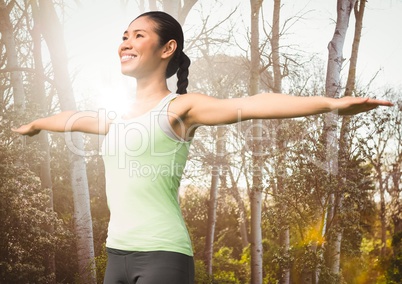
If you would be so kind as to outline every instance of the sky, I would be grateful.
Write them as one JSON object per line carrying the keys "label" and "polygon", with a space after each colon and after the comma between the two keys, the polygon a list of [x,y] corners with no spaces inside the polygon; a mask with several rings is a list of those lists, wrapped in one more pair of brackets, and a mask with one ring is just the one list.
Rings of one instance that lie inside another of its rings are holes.
{"label": "sky", "polygon": [[[118,103],[123,101],[123,97],[133,92],[134,81],[121,75],[117,49],[121,41],[122,34],[128,25],[139,13],[135,0],[131,0],[129,5],[124,7],[117,0],[82,0],[79,8],[72,6],[67,12],[65,27],[65,38],[70,61],[69,66],[71,73],[75,74],[74,86],[77,97],[91,97],[101,106],[117,107]],[[368,82],[378,72],[376,83],[380,86],[388,86],[397,87],[401,86],[402,44],[402,0],[369,0],[366,5],[362,37],[359,52],[357,76],[359,81]],[[296,15],[303,15],[303,18],[293,25],[286,36],[288,41],[307,53],[316,54],[325,61],[328,55],[327,46],[332,37],[334,31],[336,15],[336,0],[282,0],[282,10],[281,21]],[[249,0],[222,0],[226,3],[218,8],[210,5],[216,0],[199,0],[194,7],[183,28],[186,39],[200,26],[200,14],[209,15],[213,21],[218,21],[225,11],[229,12],[235,5],[239,4],[238,17],[239,30],[244,30],[249,23]],[[344,56],[347,60],[350,55],[350,50],[354,27],[354,20],[352,15],[344,51]],[[269,17],[272,13],[273,1],[264,0],[263,14]]]}
{"label": "sky", "polygon": [[[372,78],[373,74],[380,70],[378,80],[383,83],[395,86],[401,85],[402,55],[401,51],[402,47],[402,35],[400,32],[402,25],[402,0],[369,0],[366,4],[366,8],[363,21],[363,28],[358,60],[358,73],[365,81]],[[308,9],[315,9],[312,13],[313,16],[305,21],[307,32],[302,34],[305,36],[304,43],[307,49],[311,49],[320,54],[325,58],[327,57],[327,45],[333,35],[336,6],[336,1],[323,0],[317,0],[303,1],[294,1],[306,3]],[[354,20],[352,15],[348,31],[347,41],[345,42],[344,57],[349,59],[351,50],[354,28]]]}

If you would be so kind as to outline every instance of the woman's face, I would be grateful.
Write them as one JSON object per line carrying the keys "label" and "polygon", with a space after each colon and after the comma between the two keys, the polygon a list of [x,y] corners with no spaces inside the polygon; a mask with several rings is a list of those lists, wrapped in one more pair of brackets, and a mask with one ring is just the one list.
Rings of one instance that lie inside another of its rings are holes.
{"label": "woman's face", "polygon": [[156,24],[145,16],[133,21],[123,35],[123,41],[120,45],[118,51],[121,63],[121,70],[123,74],[137,78],[137,79],[148,75],[156,71],[160,67],[161,59],[162,47],[159,46],[159,37],[154,30]]}

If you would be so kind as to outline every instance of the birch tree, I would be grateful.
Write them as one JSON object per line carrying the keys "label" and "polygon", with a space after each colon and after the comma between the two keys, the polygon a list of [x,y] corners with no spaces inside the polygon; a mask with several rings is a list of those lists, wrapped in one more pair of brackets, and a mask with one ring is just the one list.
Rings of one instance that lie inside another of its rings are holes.
{"label": "birch tree", "polygon": [[[244,128],[242,126],[249,124],[246,122],[243,123],[217,127],[202,128],[194,140],[192,149],[190,152],[191,157],[190,161],[198,161],[204,165],[208,169],[212,168],[212,171],[208,171],[208,176],[201,175],[202,181],[197,179],[196,183],[199,184],[205,183],[214,184],[213,179],[209,182],[210,174],[218,176],[221,190],[226,191],[231,195],[236,202],[239,212],[239,229],[242,240],[243,248],[248,247],[248,231],[246,210],[243,197],[240,193],[241,189],[238,186],[239,179],[243,178],[248,174],[243,174],[242,169],[246,169],[246,164],[245,151],[247,151],[244,141]],[[212,96],[223,98],[230,98],[244,96],[247,92],[248,79],[246,79],[248,72],[249,62],[245,62],[244,58],[240,57],[235,57],[219,54],[212,56],[202,51],[204,55],[199,59],[193,62],[190,77],[190,88],[198,92],[206,93]],[[196,178],[197,173],[193,171],[190,175],[192,179]],[[195,44],[197,46],[207,46],[207,42],[203,45]],[[212,186],[210,186],[211,196],[212,196]],[[205,251],[210,250],[206,247]],[[210,223],[209,217],[207,222]]]}
{"label": "birch tree", "polygon": [[[290,246],[290,232],[289,223],[287,220],[287,208],[286,203],[281,197],[277,198],[281,221],[281,225],[279,229],[279,244],[282,256],[284,260],[280,262],[279,273],[279,279],[281,284],[290,284],[289,252]],[[271,44],[272,54],[273,80],[273,93],[282,93],[282,75],[280,57],[280,47],[279,43],[280,37],[280,18],[281,0],[274,0],[273,15]],[[277,135],[275,140],[278,151],[278,162],[276,167],[279,168],[276,180],[277,181],[276,188],[276,194],[283,196],[285,193],[285,187],[286,171],[282,168],[286,165],[284,159],[287,149],[284,132],[286,127],[282,120],[277,120],[274,122]]]}
{"label": "birch tree", "polygon": [[[327,264],[330,272],[335,275],[339,275],[340,267],[340,259],[342,236],[342,230],[339,225],[336,213],[341,208],[342,198],[338,176],[339,172],[338,165],[339,158],[338,153],[338,140],[337,115],[333,113],[329,113],[325,117],[324,133],[325,137],[327,154],[328,172],[335,180],[335,187],[330,194],[328,207],[326,214],[326,233],[328,244],[325,251]],[[343,48],[348,27],[350,15],[353,10],[356,0],[338,0],[337,5],[337,20],[334,34],[328,46],[329,53],[328,58],[326,81],[326,97],[337,98],[341,95],[342,88],[340,76],[344,60],[343,55]]]}
{"label": "birch tree", "polygon": [[213,258],[215,233],[215,229],[217,218],[217,212],[219,189],[219,182],[221,174],[221,167],[223,156],[225,146],[224,143],[224,129],[221,127],[217,127],[216,132],[216,153],[213,158],[212,168],[211,175],[210,196],[208,204],[208,221],[206,241],[205,248],[205,261],[208,273],[211,277],[213,275],[212,262]]}
{"label": "birch tree", "polygon": [[[215,230],[217,219],[217,211],[220,179],[221,173],[221,166],[225,151],[224,132],[225,134],[223,127],[215,127],[214,135],[215,141],[215,147],[214,152],[206,156],[211,158],[212,166],[211,175],[210,192],[208,206],[208,213],[207,228],[204,255],[204,260],[206,265],[207,273],[213,278],[213,256],[214,250]],[[210,95],[222,98],[226,92],[222,92],[225,87],[219,81],[219,77],[215,77],[215,80],[209,77],[213,91]],[[206,41],[206,49],[204,53],[204,57],[213,71],[213,65],[207,53],[209,44]]]}
{"label": "birch tree", "polygon": [[[80,279],[86,283],[95,283],[96,279],[94,263],[94,251],[92,221],[90,209],[89,192],[86,171],[86,166],[83,154],[84,146],[82,133],[69,133],[65,136],[71,141],[66,141],[69,145],[71,150],[70,155],[71,186],[73,191],[74,205],[74,209],[75,231],[77,235],[77,250]],[[62,110],[76,110],[76,105],[70,77],[67,67],[67,53],[64,42],[62,27],[57,16],[55,8],[52,2],[44,0],[39,0],[39,5],[38,14],[41,20],[41,31],[48,48],[54,72],[54,82],[58,93],[60,104]]]}
{"label": "birch tree", "polygon": [[[221,173],[222,156],[225,151],[224,138],[224,130],[219,127],[216,130],[216,143],[215,141],[216,151],[210,156],[212,160],[212,165],[210,189],[210,196],[208,204],[208,219],[204,255],[204,259],[208,273],[212,278],[213,274],[213,257],[214,249],[215,231],[218,201],[219,188],[219,184]],[[182,3],[178,1],[161,1],[164,11],[168,13],[177,19],[181,25],[184,25],[187,16],[191,9],[197,2],[197,0],[187,0]],[[210,82],[213,87],[210,95],[214,95],[221,98],[227,91],[224,91],[225,87],[220,84],[215,79],[211,79]],[[212,66],[212,62],[207,60],[210,58],[210,54],[209,46],[214,43],[209,39],[208,34],[205,34],[203,47],[201,51],[210,66]],[[218,26],[215,26],[208,30],[210,32]],[[228,18],[224,18],[221,23],[227,19]],[[202,37],[199,34],[197,38]],[[201,31],[202,35],[205,31]],[[207,22],[203,24],[206,26]]]}
{"label": "birch tree", "polygon": [[[251,248],[251,284],[262,284],[263,274],[263,263],[262,258],[263,254],[262,241],[261,218],[262,214],[262,193],[263,187],[262,178],[263,162],[261,158],[262,148],[261,140],[262,138],[262,120],[257,119],[253,121],[253,129],[252,133],[253,137],[253,155],[252,188],[250,195],[251,221],[251,235],[250,240]],[[260,62],[259,41],[259,15],[263,0],[250,0],[251,10],[251,40],[250,47],[251,51],[250,82],[250,88],[249,95],[254,95],[258,93],[259,89]]]}
{"label": "birch tree", "polygon": [[[345,91],[345,96],[350,96],[355,92],[356,78],[356,74],[358,55],[359,48],[363,24],[363,19],[366,1],[364,0],[359,1],[349,2],[354,12],[355,20],[355,25],[351,56],[350,60],[348,76]],[[350,142],[348,138],[350,131],[349,127],[350,123],[350,117],[342,117],[339,142],[339,163],[341,166],[339,172],[338,184],[340,189],[345,189],[347,185],[348,175],[347,171],[348,167],[347,165],[350,159],[348,151]],[[341,259],[340,254],[341,248],[342,232],[338,231],[332,246],[337,250],[333,252],[335,256],[332,263],[331,272],[338,275],[340,271],[340,263]],[[335,204],[337,212],[335,213],[333,218],[335,226],[340,226],[340,217],[336,216],[341,214],[343,198],[342,192],[339,192]]]}

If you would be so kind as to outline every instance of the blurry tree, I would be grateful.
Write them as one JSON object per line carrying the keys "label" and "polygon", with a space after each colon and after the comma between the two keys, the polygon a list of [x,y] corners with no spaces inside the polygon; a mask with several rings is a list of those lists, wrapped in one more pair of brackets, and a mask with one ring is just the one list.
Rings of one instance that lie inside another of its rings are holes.
{"label": "blurry tree", "polygon": [[[226,280],[239,281],[234,283],[246,283],[249,279],[249,264],[248,259],[243,258],[244,255],[241,249],[241,239],[237,224],[238,222],[235,202],[227,191],[222,191],[218,198],[216,232],[216,239],[214,245],[214,251],[213,260],[214,266],[213,275],[208,275],[205,266],[201,265],[200,261],[203,257],[205,244],[205,234],[207,226],[206,218],[208,214],[208,210],[207,206],[209,197],[209,190],[206,188],[197,188],[189,185],[181,196],[181,203],[183,212],[193,243],[196,266],[196,283],[204,284],[207,283],[233,283],[223,281]],[[231,275],[230,278],[225,276]],[[204,280],[200,282],[200,278]]]}
{"label": "blurry tree", "polygon": [[[56,275],[48,270],[48,259],[49,251],[63,251],[66,247],[66,239],[68,232],[64,230],[62,222],[53,211],[48,209],[49,197],[49,189],[42,188],[40,181],[36,174],[28,169],[34,165],[27,163],[34,159],[37,167],[40,160],[40,154],[36,151],[37,143],[26,146],[15,142],[15,136],[11,131],[11,124],[18,117],[10,112],[3,112],[0,121],[0,128],[2,132],[0,139],[0,193],[1,197],[0,204],[0,283],[54,283]],[[55,228],[51,233],[48,229],[49,227]]]}
{"label": "blurry tree", "polygon": [[[84,146],[82,134],[78,133],[70,133],[64,136],[69,139],[68,143],[70,154],[71,183],[74,199],[74,209],[75,231],[77,235],[77,252],[79,268],[79,275],[82,281],[86,283],[95,283],[96,279],[95,273],[94,260],[93,234],[88,185],[84,155]],[[76,110],[76,105],[70,77],[67,67],[67,53],[65,47],[63,35],[63,30],[59,20],[53,2],[45,1],[40,0],[38,7],[38,20],[40,19],[40,25],[42,34],[48,48],[52,64],[54,75],[54,82],[60,102],[60,106],[62,110]]]}
{"label": "blurry tree", "polygon": [[25,94],[23,82],[23,77],[18,60],[17,51],[18,49],[16,45],[14,34],[14,27],[11,21],[10,16],[11,12],[15,5],[15,1],[11,1],[7,4],[4,0],[0,0],[0,31],[2,35],[2,42],[6,50],[6,60],[7,64],[6,68],[10,75],[10,83],[12,87],[12,91],[14,104],[14,109],[18,112],[22,113],[25,109]]}
{"label": "blurry tree", "polygon": [[212,164],[211,173],[211,178],[210,195],[208,205],[208,224],[206,238],[205,253],[204,258],[208,274],[212,276],[212,264],[214,243],[215,231],[217,216],[216,212],[218,204],[219,181],[222,169],[221,165],[224,158],[225,148],[225,143],[224,136],[225,132],[222,127],[217,127],[216,132],[215,153],[211,155],[212,161],[209,162]]}
{"label": "blurry tree", "polygon": [[163,7],[163,10],[171,15],[177,19],[182,26],[185,22],[188,15],[188,14],[192,8],[197,2],[199,0],[190,0],[178,1],[162,0],[158,0],[162,3]]}
{"label": "blurry tree", "polygon": [[402,277],[402,121],[401,123],[402,115],[401,111],[396,111],[393,115],[392,119],[388,122],[390,128],[394,129],[393,143],[389,146],[393,149],[393,159],[392,164],[389,165],[388,174],[387,191],[391,198],[388,211],[392,225],[393,230],[392,235],[392,255],[389,268],[388,269],[388,278],[397,283]]}
{"label": "blurry tree", "polygon": [[[387,163],[387,175],[388,177],[386,187],[388,193],[391,198],[389,206],[389,215],[393,225],[393,236],[402,235],[402,203],[401,201],[402,197],[401,192],[402,194],[402,112],[395,108],[393,112],[386,112],[391,114],[388,121],[387,119],[387,127],[384,128],[384,131],[393,133],[392,137],[389,141],[389,146],[387,151],[392,151],[392,154],[387,153],[384,163]],[[391,94],[386,95],[396,99],[401,98],[400,92],[391,92]]]}
{"label": "blurry tree", "polygon": [[[274,167],[276,171],[275,184],[273,196],[276,200],[276,206],[278,206],[278,213],[280,227],[279,230],[279,246],[281,253],[281,257],[282,261],[279,262],[279,282],[283,284],[290,284],[290,265],[289,261],[290,237],[290,231],[288,217],[288,210],[285,200],[287,199],[280,197],[286,195],[285,191],[286,187],[285,183],[286,177],[286,164],[285,159],[287,150],[288,139],[288,135],[285,134],[288,124],[280,119],[273,122],[273,130],[276,134],[274,140],[276,144],[277,154],[277,161]],[[274,0],[272,23],[272,35],[270,39],[272,54],[273,83],[272,90],[275,93],[282,93],[282,78],[286,75],[281,71],[280,50],[280,18],[281,0]]]}
{"label": "blurry tree", "polygon": [[[166,12],[178,20],[181,25],[184,25],[186,19],[189,13],[198,0],[170,1],[172,0],[149,0],[147,1],[143,0],[139,0],[135,2],[137,2],[140,13],[150,10],[151,11],[162,10]],[[121,4],[123,5],[127,4],[128,1],[122,1]],[[146,7],[146,1],[149,4]]]}
{"label": "blurry tree", "polygon": [[359,144],[359,148],[363,155],[369,162],[372,166],[377,184],[378,193],[380,198],[379,204],[380,208],[380,212],[381,230],[380,235],[382,244],[380,253],[381,257],[385,257],[386,253],[387,230],[386,209],[386,202],[387,172],[390,165],[384,163],[389,155],[387,151],[393,138],[394,132],[391,128],[386,127],[390,120],[390,113],[379,111],[373,111],[367,115],[364,121],[365,130],[363,138],[360,134],[358,138]]}
{"label": "blurry tree", "polygon": [[[217,221],[216,214],[218,202],[218,194],[220,177],[222,176],[222,166],[225,154],[225,130],[221,127],[213,127],[210,131],[215,141],[215,147],[209,152],[205,153],[203,164],[210,166],[212,164],[211,170],[207,173],[211,175],[210,192],[210,198],[208,204],[208,224],[206,234],[206,244],[204,249],[205,253],[203,258],[205,262],[207,273],[212,277],[212,265],[214,250],[215,227]],[[214,58],[211,54],[211,50],[217,42],[208,35],[221,24],[228,20],[232,14],[231,12],[228,16],[222,18],[218,23],[207,29],[203,29],[192,39],[188,39],[191,43],[190,48],[198,47],[199,51],[203,56],[203,63],[207,64],[208,71],[203,70],[202,79],[195,80],[198,84],[199,88],[195,87],[201,92],[219,98],[225,98],[231,94],[230,86],[227,86],[220,76],[221,70],[214,68]],[[194,5],[196,1],[185,1],[184,6],[180,7],[177,3],[173,5],[173,2],[163,1],[163,6],[164,10],[177,18],[180,17],[182,25],[185,19],[182,14],[176,15],[176,11],[185,9],[185,16],[188,13],[190,8]],[[199,152],[202,148],[207,149],[197,143],[193,143],[194,152]],[[203,23],[203,27],[208,27],[208,22],[206,18]],[[214,70],[220,71],[216,74]],[[219,43],[225,40],[220,39]],[[194,44],[198,41],[201,44]]]}
{"label": "blurry tree", "polygon": [[[228,139],[231,135],[229,128],[222,126],[210,127],[201,129],[194,140],[192,150],[190,154],[190,159],[194,158],[200,161],[202,166],[207,170],[209,177],[211,174],[210,195],[208,205],[208,222],[204,258],[208,274],[212,276],[212,262],[214,251],[215,229],[217,220],[218,192],[219,188],[226,191],[227,187],[225,176],[225,172],[229,171],[233,163],[228,164],[228,156],[229,152],[233,154],[234,149],[229,150],[227,145],[231,139]],[[211,56],[204,50],[204,57],[193,63],[193,69],[197,75],[190,75],[190,82],[196,82],[195,88],[199,91],[218,98],[224,98],[233,97],[237,95],[235,86],[239,86],[241,80],[235,81],[242,76],[234,74],[244,73],[239,64],[233,61],[237,58],[221,55]],[[212,142],[212,146],[207,144]],[[208,46],[207,42],[204,46]]]}
{"label": "blurry tree", "polygon": [[[41,55],[40,36],[37,29],[32,31],[31,36],[36,40],[33,47],[28,31],[32,29],[29,25],[32,21],[28,12],[29,7],[22,5],[17,5],[15,1],[10,1],[7,5],[4,1],[0,1],[0,12],[1,16],[0,31],[3,36],[4,43],[6,48],[7,65],[6,69],[9,71],[13,97],[14,101],[14,110],[22,115],[24,113],[27,99],[25,92],[23,72],[23,66],[26,66],[26,70],[31,67],[30,60],[27,60],[24,53],[33,51],[35,63],[37,68],[34,74],[36,77],[33,93],[37,95],[41,99],[38,100],[40,109],[46,106],[44,98],[45,97],[44,82],[44,73],[42,65]],[[46,190],[49,195],[47,207],[49,212],[53,212],[53,200],[51,186],[49,156],[47,134],[41,133],[39,136],[41,149],[43,152],[43,159],[41,159],[40,174],[42,188]],[[49,284],[51,279],[55,280],[55,274],[54,251],[49,250],[46,271],[49,276]],[[14,15],[14,20],[17,24],[15,30],[10,15]],[[16,41],[18,38],[25,43],[17,45]],[[54,228],[50,225],[48,229],[49,233],[53,232]],[[24,59],[22,63],[17,62],[19,58]],[[24,27],[26,32],[20,32]],[[19,38],[13,35],[19,33]],[[17,23],[24,23],[26,26]]]}
{"label": "blurry tree", "polygon": [[[32,11],[33,21],[33,27],[30,28],[33,45],[32,51],[35,71],[34,76],[34,83],[33,85],[31,107],[37,110],[39,116],[49,116],[45,85],[46,81],[45,69],[43,65],[42,50],[42,44],[40,22],[38,18],[38,8],[35,2],[31,0],[30,5]],[[53,194],[51,177],[50,162],[49,140],[47,131],[41,131],[37,137],[39,144],[41,155],[42,157],[40,167],[40,171],[41,187],[44,189],[48,189],[49,195],[49,199],[48,208],[49,212],[53,212]],[[48,265],[49,274],[56,274],[55,259],[55,255],[53,251],[49,251],[48,258],[49,256]],[[54,228],[49,227],[49,232],[53,232]],[[36,103],[36,107],[32,106]]]}
{"label": "blurry tree", "polygon": [[[389,279],[397,279],[401,274],[400,264],[401,266],[400,255],[401,217],[402,207],[400,202],[401,196],[401,160],[402,152],[401,135],[402,131],[401,126],[401,112],[396,109],[393,111],[378,109],[364,115],[362,122],[364,131],[359,133],[358,138],[358,146],[362,154],[369,163],[372,168],[373,173],[377,186],[376,188],[379,199],[380,241],[379,259],[390,266],[388,269],[388,275]],[[401,94],[390,89],[384,90],[384,96],[390,99],[394,98],[398,98]],[[392,236],[392,252],[387,245],[389,234]]]}

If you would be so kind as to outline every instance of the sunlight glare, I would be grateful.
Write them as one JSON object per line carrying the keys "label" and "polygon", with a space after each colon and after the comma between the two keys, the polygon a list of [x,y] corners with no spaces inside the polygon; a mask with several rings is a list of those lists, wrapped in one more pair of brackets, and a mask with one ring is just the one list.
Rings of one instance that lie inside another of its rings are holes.
{"label": "sunlight glare", "polygon": [[97,99],[97,104],[100,109],[105,109],[107,112],[112,111],[120,115],[128,112],[129,108],[133,101],[135,97],[129,95],[129,89],[123,84],[114,84],[116,85],[104,86],[100,87],[98,91],[99,96]]}

